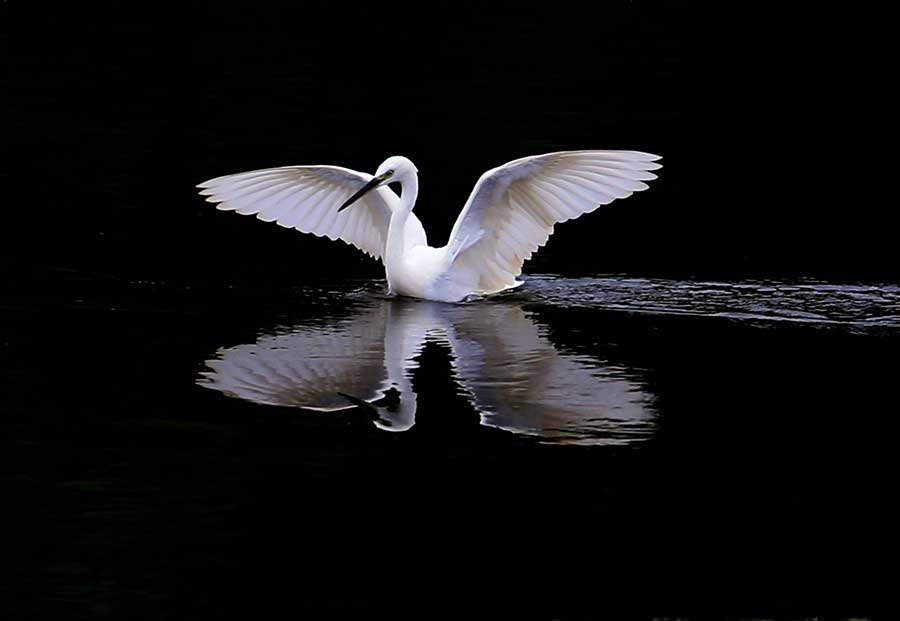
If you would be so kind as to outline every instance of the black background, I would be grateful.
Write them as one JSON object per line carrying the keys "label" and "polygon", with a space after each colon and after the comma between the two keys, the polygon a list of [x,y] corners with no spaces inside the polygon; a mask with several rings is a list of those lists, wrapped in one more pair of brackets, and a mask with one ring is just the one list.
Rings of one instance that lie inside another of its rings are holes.
{"label": "black background", "polygon": [[[891,368],[878,362],[892,343],[786,332],[774,337],[667,325],[597,322],[661,373],[656,388],[689,423],[661,429],[659,448],[646,451],[569,452],[520,442],[481,427],[449,428],[438,413],[460,407],[445,385],[407,438],[255,411],[225,399],[209,410],[192,407],[197,359],[229,339],[248,340],[290,287],[323,278],[382,278],[381,266],[337,244],[214,210],[195,194],[194,184],[222,174],[285,164],[326,163],[372,172],[387,155],[405,154],[420,168],[419,214],[434,245],[442,244],[473,184],[484,170],[520,156],[561,149],[635,149],[661,154],[665,168],[649,190],[560,228],[525,271],[725,278],[768,276],[872,281],[900,277],[889,217],[891,160],[871,144],[884,135],[879,71],[887,44],[873,15],[859,15],[637,2],[487,6],[452,3],[412,8],[386,3],[335,7],[309,4],[110,7],[10,2],[0,5],[9,84],[4,90],[2,266],[9,307],[4,386],[10,407],[17,563],[22,576],[14,610],[91,617],[272,615],[280,607],[321,612],[406,611],[421,619],[439,615],[590,618],[873,613],[886,603],[875,563],[884,547],[886,446],[845,428],[843,416],[857,416],[877,437]],[[565,334],[570,316],[547,320],[564,343],[588,337]],[[95,313],[58,304],[75,296],[95,301]],[[78,481],[106,478],[110,487],[79,492]],[[88,510],[111,502],[122,514]],[[692,367],[710,373],[696,388]],[[131,303],[131,316],[105,312]],[[846,390],[822,393],[829,381]]]}
{"label": "black background", "polygon": [[65,265],[144,277],[212,279],[242,275],[252,282],[302,279],[323,269],[379,274],[377,268],[332,245],[216,213],[194,195],[193,185],[214,175],[285,164],[330,163],[372,172],[387,155],[404,154],[417,163],[422,178],[418,213],[435,244],[442,244],[473,183],[484,170],[523,155],[563,149],[618,148],[644,150],[664,156],[665,171],[649,193],[606,208],[583,223],[563,227],[528,270],[538,271],[626,272],[634,274],[823,276],[845,280],[897,277],[888,206],[878,188],[891,170],[880,143],[882,39],[878,30],[855,31],[859,16],[679,5],[615,2],[589,11],[579,5],[481,7],[455,3],[415,8],[368,5],[337,9],[311,4],[229,7],[193,4],[177,11],[45,6],[5,2],[10,71],[4,143],[8,153],[3,256],[30,264]]}

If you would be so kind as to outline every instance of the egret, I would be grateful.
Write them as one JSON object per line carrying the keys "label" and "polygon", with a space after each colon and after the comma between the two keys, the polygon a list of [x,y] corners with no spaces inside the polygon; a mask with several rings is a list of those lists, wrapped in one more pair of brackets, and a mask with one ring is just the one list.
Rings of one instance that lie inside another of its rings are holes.
{"label": "egret", "polygon": [[[446,246],[430,247],[421,221],[412,213],[418,194],[417,168],[407,157],[391,156],[378,167],[375,176],[341,167],[321,165],[270,168],[213,178],[197,186],[218,209],[256,216],[261,220],[350,244],[384,263],[390,294],[454,303],[476,296],[492,294],[518,286],[523,263],[548,240],[556,225],[648,187],[645,181],[655,179],[659,156],[636,151],[589,150],[557,152],[521,158],[488,171],[480,177],[453,228]],[[395,182],[400,184],[400,197],[387,184]]]}

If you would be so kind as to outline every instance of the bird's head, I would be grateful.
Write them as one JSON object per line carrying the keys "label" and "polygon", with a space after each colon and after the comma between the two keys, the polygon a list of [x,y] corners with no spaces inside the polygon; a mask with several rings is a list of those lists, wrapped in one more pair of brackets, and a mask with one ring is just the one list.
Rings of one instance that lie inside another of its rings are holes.
{"label": "bird's head", "polygon": [[391,156],[384,161],[378,168],[373,178],[358,191],[340,206],[338,212],[350,206],[371,190],[386,184],[394,182],[399,182],[417,173],[417,169],[414,165],[408,158],[401,156]]}
{"label": "bird's head", "polygon": [[391,156],[384,161],[378,168],[375,174],[375,178],[386,174],[389,177],[385,179],[384,183],[389,183],[394,181],[398,181],[410,175],[419,172],[414,165],[408,158],[401,156]]}

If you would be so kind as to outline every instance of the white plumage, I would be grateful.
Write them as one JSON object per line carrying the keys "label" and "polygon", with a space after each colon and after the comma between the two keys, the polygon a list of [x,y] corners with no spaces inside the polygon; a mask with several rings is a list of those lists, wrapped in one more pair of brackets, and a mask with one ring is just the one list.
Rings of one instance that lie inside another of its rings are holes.
{"label": "white plumage", "polygon": [[[491,294],[517,286],[523,263],[549,239],[555,225],[647,188],[645,181],[655,179],[659,156],[635,151],[566,151],[522,158],[486,172],[479,180],[455,224],[446,247],[430,248],[420,220],[412,212],[418,193],[417,170],[409,159],[394,155],[381,164],[374,176],[334,166],[292,166],[260,170],[214,178],[197,186],[221,209],[256,215],[259,219],[332,239],[340,239],[383,261],[391,293],[453,303],[471,296]],[[394,182],[402,184],[399,198],[386,184]]]}

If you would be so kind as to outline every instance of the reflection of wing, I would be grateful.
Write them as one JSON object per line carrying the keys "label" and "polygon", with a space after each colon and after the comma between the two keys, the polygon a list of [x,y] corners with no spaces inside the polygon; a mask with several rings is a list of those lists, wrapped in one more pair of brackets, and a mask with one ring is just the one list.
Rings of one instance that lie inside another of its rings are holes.
{"label": "reflection of wing", "polygon": [[518,305],[486,302],[475,305],[450,305],[421,301],[381,300],[348,319],[304,325],[282,335],[260,337],[256,343],[220,350],[198,383],[232,396],[260,403],[330,411],[353,407],[341,393],[369,403],[380,399],[392,387],[400,398],[378,408],[375,424],[386,430],[403,431],[414,425],[417,403],[412,382],[413,372],[435,373],[426,365],[420,368],[420,354],[427,339],[443,340],[452,347],[455,375],[485,424],[554,441],[590,444],[622,441],[645,436],[653,417],[647,396],[623,368],[605,365],[593,358],[557,351]]}
{"label": "reflection of wing", "polygon": [[472,397],[486,424],[517,432],[538,435],[551,440],[587,443],[617,441],[644,434],[653,417],[648,398],[641,390],[640,385],[627,377],[624,369],[601,365],[597,359],[560,352],[538,332],[537,328],[520,307],[504,304],[447,307],[449,335],[455,354],[457,375]]}
{"label": "reflection of wing", "polygon": [[[352,407],[342,393],[367,401],[378,399],[391,383],[385,363],[385,331],[388,307],[378,304],[373,309],[331,325],[325,324],[303,327],[286,334],[262,337],[254,343],[220,350],[216,358],[205,363],[211,370],[202,373],[199,385],[220,391],[228,395],[260,403],[330,411]],[[415,408],[414,396],[404,393],[401,407],[379,412],[383,420],[380,425],[395,431],[411,426]]]}

